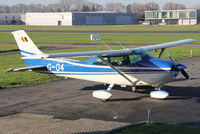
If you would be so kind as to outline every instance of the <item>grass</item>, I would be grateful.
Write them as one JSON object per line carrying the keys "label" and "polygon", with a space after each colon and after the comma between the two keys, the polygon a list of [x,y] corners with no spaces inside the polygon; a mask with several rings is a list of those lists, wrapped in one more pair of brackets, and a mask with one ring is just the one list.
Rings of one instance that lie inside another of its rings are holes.
{"label": "grass", "polygon": [[[0,53],[5,52],[18,51],[19,50],[17,46],[18,45],[0,45]],[[52,46],[41,46],[39,44],[38,48],[40,49],[45,48],[52,48]]]}
{"label": "grass", "polygon": [[[186,33],[174,34],[153,34],[155,33],[147,34],[143,33],[139,34],[135,33],[122,34],[116,33],[117,34],[109,33],[103,33],[102,36],[102,40],[95,41],[91,41],[90,38],[90,34],[88,33],[79,33],[81,34],[73,33],[28,33],[28,35],[32,38],[33,42],[38,43],[60,43],[79,44],[103,44],[103,42],[110,44],[117,44],[116,40],[117,41],[119,41],[123,44],[155,44],[162,43],[179,40],[188,39],[194,39],[198,41],[195,43],[200,43],[200,34],[196,33],[190,34]],[[0,42],[3,43],[14,43],[15,41],[11,33],[6,32],[4,33],[0,33]]]}
{"label": "grass", "polygon": [[168,125],[166,124],[157,124],[159,123],[152,124],[150,125],[146,124],[142,123],[144,124],[139,124],[133,127],[126,128],[121,130],[117,132],[109,133],[112,134],[198,134],[200,133],[200,129],[199,127],[185,126]]}
{"label": "grass", "polygon": [[25,71],[27,72],[23,72],[5,73],[5,72],[7,69],[15,67],[23,67],[25,66],[24,61],[20,59],[21,57],[21,55],[9,55],[5,56],[0,56],[0,67],[1,65],[0,72],[0,77],[1,75],[0,84],[0,88],[6,88],[17,87],[29,85],[42,83],[61,79],[60,77],[52,76],[54,75],[42,74],[33,72]]}
{"label": "grass", "polygon": [[99,26],[35,26],[17,25],[0,25],[0,29],[5,30],[56,30],[61,31],[65,30],[66,31],[200,31],[200,25],[184,26],[152,26],[134,25],[117,25]]}
{"label": "grass", "polygon": [[[43,74],[32,72],[27,71],[25,72],[21,72],[5,73],[6,70],[10,68],[14,68],[23,67],[25,66],[24,61],[20,59],[21,57],[21,55],[17,54],[19,55],[14,55],[0,56],[0,67],[1,65],[0,72],[0,77],[1,75],[0,84],[0,88],[5,88],[18,87],[36,84],[41,83],[48,82],[56,80],[62,79],[61,77],[57,77],[52,75],[47,74]],[[200,55],[199,50],[200,52],[200,48],[170,48],[166,50],[163,56],[163,58],[168,59],[167,57],[167,53],[169,52],[173,58],[177,60],[178,59],[189,58],[191,49],[193,50],[193,53],[195,57],[199,57]],[[73,52],[88,51],[107,50],[107,48],[103,47],[92,47],[88,48],[80,48],[63,50],[51,51],[50,51],[46,53],[65,52]],[[159,52],[156,52],[152,51],[153,55],[157,56]],[[119,49],[119,47],[113,47],[113,49]],[[78,60],[82,60],[84,59],[80,59]]]}

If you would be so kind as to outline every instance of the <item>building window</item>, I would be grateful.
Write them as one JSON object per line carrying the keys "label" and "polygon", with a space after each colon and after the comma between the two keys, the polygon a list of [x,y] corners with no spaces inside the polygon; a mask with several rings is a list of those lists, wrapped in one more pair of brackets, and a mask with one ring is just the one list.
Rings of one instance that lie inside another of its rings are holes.
{"label": "building window", "polygon": [[177,25],[178,23],[178,19],[166,19],[165,22],[167,25]]}
{"label": "building window", "polygon": [[195,11],[191,11],[189,14],[189,18],[196,18],[196,12]]}
{"label": "building window", "polygon": [[186,16],[186,12],[179,12],[179,18],[188,18]]}
{"label": "building window", "polygon": [[162,18],[167,18],[167,12],[162,12]]}
{"label": "building window", "polygon": [[146,12],[146,18],[153,18],[153,12]]}
{"label": "building window", "polygon": [[158,12],[154,12],[153,14],[153,18],[158,18]]}
{"label": "building window", "polygon": [[161,21],[163,20],[158,19],[160,20],[154,19],[156,20],[149,20],[152,26],[153,25],[157,25],[163,22]]}
{"label": "building window", "polygon": [[5,15],[5,19],[8,19],[7,15],[6,17]]}
{"label": "building window", "polygon": [[173,16],[173,12],[169,12],[170,14],[170,18],[175,18]]}

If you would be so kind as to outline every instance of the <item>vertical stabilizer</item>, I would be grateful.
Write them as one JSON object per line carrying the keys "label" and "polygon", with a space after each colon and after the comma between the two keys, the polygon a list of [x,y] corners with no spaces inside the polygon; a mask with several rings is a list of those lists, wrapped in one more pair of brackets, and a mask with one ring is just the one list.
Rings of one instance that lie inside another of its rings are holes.
{"label": "vertical stabilizer", "polygon": [[12,32],[13,35],[16,41],[20,51],[23,57],[30,57],[32,55],[36,55],[43,54],[32,41],[29,37],[24,30],[18,30],[20,31],[16,31]]}

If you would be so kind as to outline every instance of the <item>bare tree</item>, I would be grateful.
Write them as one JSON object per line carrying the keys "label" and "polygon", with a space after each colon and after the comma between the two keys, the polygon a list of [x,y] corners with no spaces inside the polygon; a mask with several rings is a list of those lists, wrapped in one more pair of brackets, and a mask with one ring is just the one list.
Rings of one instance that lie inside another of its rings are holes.
{"label": "bare tree", "polygon": [[61,8],[59,4],[50,4],[48,5],[46,10],[48,11],[46,12],[61,12]]}
{"label": "bare tree", "polygon": [[127,8],[121,3],[109,3],[106,5],[106,9],[107,11],[118,12],[125,12],[125,8]]}
{"label": "bare tree", "polygon": [[200,5],[196,5],[191,8],[197,9],[200,9]]}
{"label": "bare tree", "polygon": [[0,5],[0,13],[9,13],[10,11],[10,9],[8,5]]}
{"label": "bare tree", "polygon": [[103,10],[103,6],[95,3],[89,2],[91,3],[86,3],[88,4],[84,6],[87,6],[89,11],[102,11]]}
{"label": "bare tree", "polygon": [[68,11],[66,12],[75,11],[81,11],[82,7],[85,5],[87,5],[88,1],[86,0],[60,0],[59,4],[60,6],[62,11]]}
{"label": "bare tree", "polygon": [[136,12],[138,15],[138,19],[140,20],[144,20],[145,16],[145,5],[144,4],[134,3],[133,6],[133,12]]}
{"label": "bare tree", "polygon": [[163,9],[166,10],[175,10],[182,9],[186,9],[185,5],[183,4],[175,3],[171,2],[167,2],[169,3],[164,4]]}
{"label": "bare tree", "polygon": [[30,4],[28,5],[20,3],[9,7],[10,6],[4,5],[0,5],[0,13],[7,13],[9,12],[14,13],[18,13],[35,12],[53,12],[70,11],[68,12],[74,11],[72,12],[81,11],[101,11],[105,8],[102,5],[90,2],[87,1],[89,0],[60,0],[60,2],[52,4],[50,4],[46,6],[39,4]]}
{"label": "bare tree", "polygon": [[32,12],[42,12],[42,5],[40,4],[30,4],[29,6],[29,10]]}
{"label": "bare tree", "polygon": [[133,4],[128,4],[126,7],[126,12],[129,13],[133,12]]}
{"label": "bare tree", "polygon": [[159,10],[159,5],[157,3],[153,2],[148,2],[150,3],[146,3],[145,6],[144,4],[145,8],[146,11],[151,10]]}

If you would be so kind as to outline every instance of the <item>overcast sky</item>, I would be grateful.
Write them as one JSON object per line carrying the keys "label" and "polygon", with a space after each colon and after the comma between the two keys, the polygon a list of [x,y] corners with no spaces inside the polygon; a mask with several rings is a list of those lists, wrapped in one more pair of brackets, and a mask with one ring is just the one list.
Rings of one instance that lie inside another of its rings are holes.
{"label": "overcast sky", "polygon": [[[190,8],[196,5],[200,5],[200,0],[88,0],[95,3],[97,3],[105,5],[106,3],[113,2],[120,2],[126,5],[129,3],[137,2],[138,3],[145,3],[154,1],[155,2],[159,4],[162,9],[163,4],[167,2],[170,2],[181,3],[185,4],[187,8]],[[18,3],[30,4],[31,3],[37,4],[38,3],[46,5],[51,3],[55,3],[59,1],[60,0],[0,0],[0,4],[14,5]]]}

